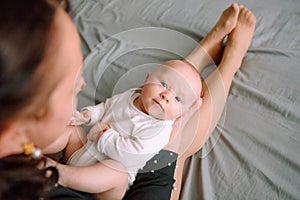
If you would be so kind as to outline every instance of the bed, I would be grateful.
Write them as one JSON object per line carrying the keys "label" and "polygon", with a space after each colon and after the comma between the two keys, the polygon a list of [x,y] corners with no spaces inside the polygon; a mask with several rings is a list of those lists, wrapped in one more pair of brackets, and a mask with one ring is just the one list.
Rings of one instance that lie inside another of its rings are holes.
{"label": "bed", "polygon": [[[256,14],[257,22],[254,37],[240,69],[236,74],[221,118],[216,128],[201,150],[186,161],[180,198],[184,200],[213,199],[300,199],[300,15],[300,0],[263,0],[239,0],[235,2],[243,4]],[[216,22],[224,9],[234,1],[188,0],[71,0],[71,9],[70,14],[80,34],[82,51],[84,56],[84,76],[88,86],[79,95],[79,108],[88,105],[103,101],[108,97],[132,87],[138,87],[143,80],[147,72],[160,63],[172,59],[180,59],[186,56],[210,30]]]}

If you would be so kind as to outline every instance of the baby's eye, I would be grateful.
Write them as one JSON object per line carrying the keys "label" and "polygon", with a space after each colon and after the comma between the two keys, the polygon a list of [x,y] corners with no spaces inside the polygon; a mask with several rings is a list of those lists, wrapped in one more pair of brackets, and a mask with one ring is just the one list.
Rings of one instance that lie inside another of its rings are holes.
{"label": "baby's eye", "polygon": [[162,87],[167,88],[167,84],[165,82],[161,82]]}
{"label": "baby's eye", "polygon": [[177,96],[175,97],[176,101],[180,103],[182,101],[180,97]]}

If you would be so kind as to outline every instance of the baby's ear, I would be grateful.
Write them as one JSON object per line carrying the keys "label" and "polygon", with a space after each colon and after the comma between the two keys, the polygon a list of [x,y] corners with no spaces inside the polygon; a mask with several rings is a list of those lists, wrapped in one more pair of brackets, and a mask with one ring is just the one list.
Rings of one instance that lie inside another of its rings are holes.
{"label": "baby's ear", "polygon": [[205,92],[201,91],[200,96],[201,99],[205,98],[204,97],[204,93]]}
{"label": "baby's ear", "polygon": [[144,83],[148,81],[149,77],[151,76],[151,72],[148,72],[145,79]]}
{"label": "baby's ear", "polygon": [[204,94],[204,93],[202,90],[199,96],[195,101],[191,107],[196,107],[197,109],[201,107],[202,105]]}
{"label": "baby's ear", "polygon": [[195,111],[195,110],[199,109],[202,105],[202,98],[200,98],[200,95],[189,108],[189,110]]}
{"label": "baby's ear", "polygon": [[202,90],[200,94],[200,95],[197,101],[199,101],[199,107],[201,107],[203,100],[204,96],[204,92]]}
{"label": "baby's ear", "polygon": [[149,74],[148,72],[144,81],[141,85],[141,88],[146,82],[147,84],[147,80],[148,81],[151,74],[151,72],[149,72]]}
{"label": "baby's ear", "polygon": [[195,103],[197,103],[199,109],[202,105],[202,101],[203,103],[202,99],[204,99],[199,96],[196,101]]}

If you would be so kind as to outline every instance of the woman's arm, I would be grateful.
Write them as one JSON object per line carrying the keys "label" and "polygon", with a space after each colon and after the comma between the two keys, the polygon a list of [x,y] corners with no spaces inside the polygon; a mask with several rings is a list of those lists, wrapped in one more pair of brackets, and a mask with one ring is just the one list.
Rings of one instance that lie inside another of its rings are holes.
{"label": "woman's arm", "polygon": [[108,192],[115,189],[126,188],[128,183],[128,178],[127,171],[123,165],[116,161],[112,160],[107,160],[94,164],[95,165],[81,167],[77,166],[66,165],[59,163],[57,163],[49,158],[47,161],[47,166],[54,166],[58,169],[59,173],[59,179],[58,183],[63,186],[71,188],[80,191],[91,193],[103,193]]}

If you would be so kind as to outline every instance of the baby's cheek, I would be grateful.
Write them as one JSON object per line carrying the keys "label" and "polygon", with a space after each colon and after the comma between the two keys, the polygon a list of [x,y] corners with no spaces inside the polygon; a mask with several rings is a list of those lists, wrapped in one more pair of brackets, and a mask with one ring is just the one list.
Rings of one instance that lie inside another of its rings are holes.
{"label": "baby's cheek", "polygon": [[181,107],[177,107],[173,109],[170,114],[170,119],[174,120],[181,116],[182,114],[182,108]]}

